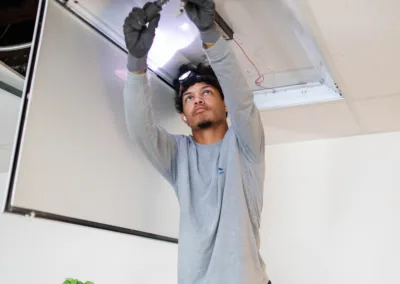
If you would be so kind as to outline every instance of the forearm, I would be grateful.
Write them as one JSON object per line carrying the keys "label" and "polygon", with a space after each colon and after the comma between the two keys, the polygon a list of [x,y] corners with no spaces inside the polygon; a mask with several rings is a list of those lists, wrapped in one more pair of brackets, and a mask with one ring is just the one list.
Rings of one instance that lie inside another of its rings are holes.
{"label": "forearm", "polygon": [[252,90],[249,87],[246,80],[241,71],[237,59],[228,43],[224,39],[220,38],[215,44],[211,44],[206,47],[205,51],[209,60],[210,64],[214,71],[223,90],[225,97],[225,102],[227,105],[229,111],[233,116],[236,112],[249,109],[249,107],[254,105]]}
{"label": "forearm", "polygon": [[233,127],[240,139],[242,143],[247,149],[252,160],[256,160],[262,157],[264,146],[264,134],[260,114],[254,102],[253,93],[241,71],[237,59],[228,43],[224,39],[220,38],[215,44],[205,49],[207,55],[210,63],[216,75],[224,93],[224,97],[230,119]]}
{"label": "forearm", "polygon": [[140,72],[140,74],[132,72],[128,72],[124,88],[124,98],[125,118],[128,134],[134,140],[140,139],[141,137],[145,138],[153,126],[153,120],[151,110],[151,105],[149,91],[148,81],[146,72]]}
{"label": "forearm", "polygon": [[151,92],[146,73],[140,74],[135,74],[129,72],[125,83],[124,92],[125,117],[127,130],[131,138],[135,144],[145,155],[157,170],[172,183],[173,181],[173,174],[175,166],[174,161],[176,150],[175,140],[174,136],[168,133],[154,122],[151,105]]}

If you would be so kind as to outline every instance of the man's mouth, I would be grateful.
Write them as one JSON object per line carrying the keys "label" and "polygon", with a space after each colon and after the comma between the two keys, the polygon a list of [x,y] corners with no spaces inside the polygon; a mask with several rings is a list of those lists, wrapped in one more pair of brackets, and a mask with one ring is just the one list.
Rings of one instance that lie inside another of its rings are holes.
{"label": "man's mouth", "polygon": [[204,107],[198,107],[194,109],[193,114],[197,114],[206,110],[206,108]]}

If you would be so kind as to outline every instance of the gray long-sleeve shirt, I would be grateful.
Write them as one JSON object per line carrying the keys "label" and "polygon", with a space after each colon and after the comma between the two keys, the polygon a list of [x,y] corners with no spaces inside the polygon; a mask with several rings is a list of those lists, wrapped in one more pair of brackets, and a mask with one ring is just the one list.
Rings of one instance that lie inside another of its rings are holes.
{"label": "gray long-sleeve shirt", "polygon": [[125,109],[127,128],[131,137],[153,165],[171,184],[178,198],[180,209],[180,220],[178,254],[178,284],[266,284],[268,280],[264,262],[259,252],[260,246],[259,226],[263,202],[263,189],[265,172],[264,147],[264,134],[259,112],[254,103],[252,93],[240,71],[236,58],[228,44],[221,37],[215,45],[205,51],[211,65],[217,76],[225,96],[225,101],[231,121],[231,126],[222,140],[214,144],[197,144],[191,136],[170,134],[152,121],[151,94],[146,75],[128,74],[124,91]]}

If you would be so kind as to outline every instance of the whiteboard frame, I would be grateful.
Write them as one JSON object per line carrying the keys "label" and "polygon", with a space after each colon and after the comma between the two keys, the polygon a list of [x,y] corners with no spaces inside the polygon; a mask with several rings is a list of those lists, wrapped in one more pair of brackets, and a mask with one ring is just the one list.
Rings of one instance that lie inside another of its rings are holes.
{"label": "whiteboard frame", "polygon": [[[37,55],[40,49],[42,38],[42,34],[46,17],[47,5],[50,0],[39,0],[33,38],[32,39],[32,45],[29,58],[27,73],[22,94],[22,105],[18,123],[13,151],[10,166],[10,170],[7,189],[7,194],[4,208],[4,212],[21,215],[33,218],[38,218],[84,226],[121,233],[174,243],[178,243],[178,239],[137,230],[81,219],[60,215],[38,210],[33,210],[29,208],[14,206],[13,202],[15,190],[15,182],[20,160],[20,152],[24,137],[25,123],[29,105],[29,95],[35,76],[35,69],[37,62]],[[74,13],[75,15],[87,25],[103,36],[114,45],[126,53],[126,51],[117,44],[110,38],[95,27]],[[172,88],[170,84],[156,73],[151,70],[149,70],[167,85]],[[52,0],[65,7],[67,7],[57,0]],[[66,9],[72,13],[74,12],[69,9]]]}

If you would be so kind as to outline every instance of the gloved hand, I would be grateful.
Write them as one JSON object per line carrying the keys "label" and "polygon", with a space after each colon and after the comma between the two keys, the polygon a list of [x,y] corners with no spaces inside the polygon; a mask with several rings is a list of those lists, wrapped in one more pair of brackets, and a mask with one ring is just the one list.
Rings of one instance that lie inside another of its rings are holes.
{"label": "gloved hand", "polygon": [[150,5],[156,5],[149,2],[144,5],[142,9],[136,7],[132,9],[132,10],[126,18],[123,26],[123,30],[125,39],[126,46],[129,52],[128,59],[128,70],[132,72],[136,72],[145,71],[147,67],[147,56],[150,49],[153,43],[155,35],[155,31],[158,26],[160,18],[160,13],[149,22],[148,27],[146,27],[146,22],[147,16],[145,10]]}
{"label": "gloved hand", "polygon": [[201,40],[202,38],[203,43],[215,43],[219,39],[220,35],[216,28],[214,20],[215,18],[215,4],[213,0],[187,0],[185,8],[187,14],[190,20],[196,25],[200,32]]}

